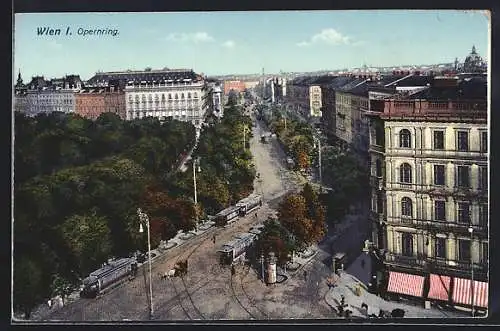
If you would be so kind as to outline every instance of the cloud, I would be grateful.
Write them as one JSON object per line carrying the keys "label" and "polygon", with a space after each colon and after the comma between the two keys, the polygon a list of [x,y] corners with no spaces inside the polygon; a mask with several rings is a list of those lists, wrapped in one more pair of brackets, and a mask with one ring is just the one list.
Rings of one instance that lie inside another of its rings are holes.
{"label": "cloud", "polygon": [[195,32],[193,33],[172,33],[167,36],[166,39],[170,41],[181,42],[192,42],[196,43],[201,42],[211,42],[215,40],[212,36],[205,32]]}
{"label": "cloud", "polygon": [[235,42],[231,40],[229,40],[225,41],[222,45],[224,47],[229,48],[233,48],[235,46]]}
{"label": "cloud", "polygon": [[328,28],[329,29],[324,29],[320,32],[312,36],[309,41],[302,41],[296,44],[297,46],[302,47],[308,46],[314,44],[340,45],[344,44],[345,45],[351,45],[355,46],[363,44],[361,41],[353,41],[351,37],[346,36],[334,29]]}

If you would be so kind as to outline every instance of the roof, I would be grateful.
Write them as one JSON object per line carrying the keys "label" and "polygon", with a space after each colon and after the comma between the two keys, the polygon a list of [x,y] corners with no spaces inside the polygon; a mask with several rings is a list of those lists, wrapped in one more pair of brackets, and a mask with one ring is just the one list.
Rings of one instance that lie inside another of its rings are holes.
{"label": "roof", "polygon": [[98,84],[107,83],[112,80],[129,83],[130,82],[136,83],[145,82],[164,82],[169,81],[176,82],[180,82],[185,80],[198,81],[202,80],[202,77],[190,69],[177,69],[173,70],[168,69],[168,70],[135,71],[109,72],[105,72],[97,73],[86,82],[91,85]]}
{"label": "roof", "polygon": [[420,92],[416,93],[411,96],[412,99],[436,99],[445,100],[468,99],[481,99],[486,100],[487,96],[487,81],[486,77],[472,77],[474,78],[459,79],[455,86],[436,86],[436,81],[433,81],[430,88]]}

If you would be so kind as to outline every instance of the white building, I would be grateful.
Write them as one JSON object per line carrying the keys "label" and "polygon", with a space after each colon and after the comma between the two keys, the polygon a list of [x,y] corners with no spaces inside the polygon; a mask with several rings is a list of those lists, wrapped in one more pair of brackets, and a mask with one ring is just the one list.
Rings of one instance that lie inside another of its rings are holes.
{"label": "white building", "polygon": [[97,86],[108,83],[114,80],[120,82],[120,85],[124,86],[126,105],[126,120],[151,116],[163,120],[170,117],[182,121],[189,121],[195,126],[199,128],[204,119],[206,109],[204,106],[204,78],[190,70],[186,69],[172,69],[152,70],[148,68],[143,71],[131,71],[98,73],[88,81],[88,84]]}

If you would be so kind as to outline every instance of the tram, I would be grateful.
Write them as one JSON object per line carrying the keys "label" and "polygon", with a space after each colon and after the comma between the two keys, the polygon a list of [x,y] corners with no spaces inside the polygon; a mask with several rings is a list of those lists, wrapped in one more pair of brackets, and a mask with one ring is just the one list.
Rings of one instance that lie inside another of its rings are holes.
{"label": "tram", "polygon": [[244,259],[247,251],[252,245],[256,238],[256,235],[251,233],[246,233],[239,235],[236,239],[229,242],[223,245],[217,252],[219,256],[219,260],[221,264],[225,265],[229,265],[236,261],[240,259]]}
{"label": "tram", "polygon": [[240,208],[236,206],[231,206],[221,211],[217,214],[215,216],[215,222],[217,226],[223,226],[231,223],[237,220],[235,220],[239,215],[239,210]]}
{"label": "tram", "polygon": [[239,201],[236,205],[239,209],[239,214],[240,216],[244,216],[248,214],[250,212],[262,206],[262,195],[253,194]]}
{"label": "tram", "polygon": [[122,259],[112,260],[99,269],[89,274],[89,276],[83,280],[81,287],[80,296],[90,298],[94,297],[101,293],[120,280],[127,276],[131,277],[135,277],[137,270],[137,263],[135,258],[120,258]]}

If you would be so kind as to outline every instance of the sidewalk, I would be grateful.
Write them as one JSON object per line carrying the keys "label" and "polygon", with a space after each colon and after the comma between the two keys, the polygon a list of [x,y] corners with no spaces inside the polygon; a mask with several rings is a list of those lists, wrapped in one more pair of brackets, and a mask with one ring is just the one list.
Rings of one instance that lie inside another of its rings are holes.
{"label": "sidewalk", "polygon": [[[465,317],[465,315],[458,312],[446,311],[442,311],[435,308],[427,309],[421,306],[387,301],[378,296],[367,291],[367,287],[370,277],[371,263],[369,255],[363,252],[341,275],[337,281],[336,286],[330,290],[325,296],[325,300],[330,307],[336,311],[343,294],[347,308],[352,311],[352,317],[368,318],[368,315],[373,314],[378,316],[381,309],[390,313],[393,309],[399,308],[405,311],[404,318],[454,318]],[[356,296],[356,287],[360,287],[360,296]],[[368,311],[361,307],[364,302],[368,307]],[[365,261],[363,267],[361,261]]]}

